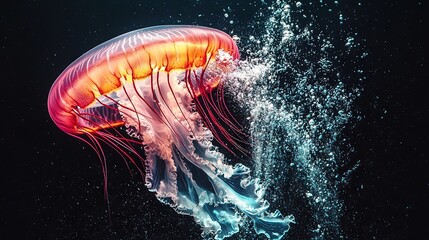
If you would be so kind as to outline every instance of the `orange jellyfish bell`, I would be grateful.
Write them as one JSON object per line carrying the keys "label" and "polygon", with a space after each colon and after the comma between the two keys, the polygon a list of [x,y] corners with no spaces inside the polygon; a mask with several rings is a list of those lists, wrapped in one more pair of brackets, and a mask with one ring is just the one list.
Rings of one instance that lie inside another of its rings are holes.
{"label": "orange jellyfish bell", "polygon": [[115,126],[123,124],[118,118],[115,122],[107,121],[96,126],[81,126],[79,120],[79,111],[97,103],[100,97],[121,88],[125,82],[143,80],[154,73],[160,71],[169,72],[173,70],[192,70],[206,67],[211,62],[215,61],[215,57],[221,49],[235,59],[239,59],[239,52],[235,43],[228,35],[221,31],[205,27],[189,26],[157,26],[137,30],[116,37],[92,49],[69,65],[57,79],[50,90],[48,101],[48,111],[55,124],[63,131],[72,134],[77,134],[91,131],[91,127],[98,128]]}
{"label": "orange jellyfish bell", "polygon": [[[211,142],[215,138],[221,146],[233,153],[245,151],[241,144],[247,143],[245,135],[223,101],[223,81],[234,68],[239,53],[235,41],[222,31],[204,27],[188,26],[162,26],[137,30],[117,37],[92,49],[68,66],[53,84],[48,97],[48,108],[51,118],[61,130],[86,142],[95,150],[101,161],[105,182],[107,178],[106,159],[101,142],[111,146],[121,155],[132,162],[144,177],[147,188],[156,194],[157,198],[175,209],[178,213],[190,215],[202,226],[203,234],[209,238],[222,239],[238,232],[243,220],[243,213],[253,220],[255,231],[273,239],[280,239],[289,228],[289,223],[294,220],[283,216],[277,211],[271,214],[267,211],[269,204],[263,198],[263,186],[250,176],[250,169],[242,164],[229,165],[224,156]],[[113,127],[126,126],[127,137]],[[138,143],[145,151],[144,157],[134,147]],[[77,135],[87,134],[89,141]],[[216,89],[216,94],[211,92]]]}

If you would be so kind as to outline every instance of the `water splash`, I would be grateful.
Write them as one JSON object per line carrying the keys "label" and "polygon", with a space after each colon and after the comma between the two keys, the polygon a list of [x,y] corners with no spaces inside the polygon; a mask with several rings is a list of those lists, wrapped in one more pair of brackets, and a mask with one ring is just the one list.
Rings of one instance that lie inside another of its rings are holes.
{"label": "water splash", "polygon": [[[359,64],[347,70],[349,62],[356,63],[366,55],[355,41],[353,33],[345,32],[335,36],[336,31],[319,27],[315,17],[302,9],[304,4],[296,2],[294,7],[282,1],[276,1],[268,8],[270,13],[264,26],[264,34],[260,36],[241,37],[240,41],[249,57],[241,62],[240,67],[233,75],[226,85],[237,102],[250,112],[249,121],[253,149],[254,173],[266,187],[266,198],[271,200],[274,208],[283,208],[282,212],[294,214],[297,224],[292,226],[292,233],[295,226],[307,238],[317,239],[334,238],[343,238],[340,223],[343,205],[340,195],[342,186],[345,182],[345,174],[351,173],[343,170],[343,166],[348,164],[346,156],[351,149],[343,135],[343,130],[358,118],[353,107],[354,100],[359,96],[362,90],[360,82],[364,77],[362,70],[358,69]],[[344,16],[341,12],[338,19],[340,25],[344,23]]]}

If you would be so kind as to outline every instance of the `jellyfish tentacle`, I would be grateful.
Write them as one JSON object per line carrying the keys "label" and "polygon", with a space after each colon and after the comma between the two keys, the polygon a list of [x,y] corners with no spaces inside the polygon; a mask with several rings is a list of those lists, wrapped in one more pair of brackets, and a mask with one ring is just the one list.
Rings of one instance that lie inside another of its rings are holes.
{"label": "jellyfish tentacle", "polygon": [[[160,73],[153,93],[158,95],[159,102],[158,113],[162,120],[155,118],[144,118],[146,114],[142,114],[141,124],[149,126],[141,128],[145,131],[142,138],[146,153],[146,184],[151,191],[155,192],[160,201],[175,208],[177,212],[193,216],[198,224],[203,226],[205,236],[211,236],[217,239],[222,239],[239,231],[239,225],[245,216],[253,220],[255,229],[258,233],[265,234],[272,239],[279,239],[289,228],[290,219],[276,212],[271,214],[267,212],[269,205],[262,197],[264,191],[257,180],[250,177],[250,169],[241,164],[233,166],[225,164],[225,158],[211,142],[213,134],[203,123],[201,114],[191,111],[192,99],[183,97],[187,95],[186,83],[178,81],[167,81],[168,73]],[[138,121],[129,118],[134,116],[126,113],[131,108],[119,108],[124,114],[124,120],[132,126]],[[150,89],[152,85],[143,82],[138,86],[143,89]],[[166,97],[174,90],[175,97],[180,99],[180,102]],[[181,114],[176,115],[171,107],[177,107],[181,109]],[[186,118],[193,120],[189,126],[182,125]],[[189,131],[188,127],[192,128],[193,135],[188,138]],[[122,105],[127,105],[128,98],[124,98]],[[138,109],[138,111],[151,111],[147,109]],[[154,98],[149,95],[144,98]],[[166,142],[159,141],[166,138]],[[133,129],[139,129],[135,125]]]}

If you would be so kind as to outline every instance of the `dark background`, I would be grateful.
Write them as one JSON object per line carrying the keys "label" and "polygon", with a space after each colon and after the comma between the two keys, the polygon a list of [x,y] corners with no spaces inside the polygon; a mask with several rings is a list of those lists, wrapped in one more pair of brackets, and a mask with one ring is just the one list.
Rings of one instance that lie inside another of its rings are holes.
{"label": "dark background", "polygon": [[[184,1],[180,4],[163,1],[131,1],[127,3],[120,1],[101,1],[90,3],[86,1],[17,1],[12,5],[2,5],[1,10],[1,134],[0,143],[2,150],[0,164],[0,239],[197,239],[200,231],[191,218],[176,214],[174,210],[161,204],[146,190],[138,174],[131,177],[122,160],[115,158],[109,150],[109,184],[110,215],[103,194],[103,182],[100,165],[94,152],[83,143],[62,133],[51,121],[47,112],[46,101],[51,84],[66,66],[87,50],[115,36],[138,28],[163,24],[194,24],[210,26],[229,32],[233,29],[239,36],[258,31],[254,16],[264,4],[257,2],[229,3],[225,1]],[[351,16],[351,25],[365,40],[365,47],[369,53],[366,64],[367,79],[364,83],[362,95],[355,103],[364,117],[348,134],[355,150],[351,156],[351,161],[361,160],[361,165],[352,176],[349,184],[342,194],[345,205],[342,228],[347,239],[411,239],[428,233],[429,201],[428,124],[429,107],[427,82],[429,78],[428,70],[427,5],[424,1],[386,1],[363,1],[359,8],[356,3],[344,6],[345,16]],[[301,235],[292,227],[290,237],[299,239]],[[224,12],[231,16],[225,20]]]}

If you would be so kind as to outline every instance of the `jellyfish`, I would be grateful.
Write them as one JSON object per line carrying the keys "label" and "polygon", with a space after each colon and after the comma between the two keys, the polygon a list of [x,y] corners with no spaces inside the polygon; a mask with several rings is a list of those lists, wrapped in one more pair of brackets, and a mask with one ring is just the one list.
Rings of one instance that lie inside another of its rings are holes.
{"label": "jellyfish", "polygon": [[[237,233],[244,218],[250,218],[256,232],[272,239],[280,239],[288,230],[293,218],[283,217],[280,211],[268,212],[269,203],[263,198],[263,188],[257,179],[252,178],[250,169],[242,164],[229,164],[224,154],[220,153],[220,148],[233,153],[245,152],[241,144],[245,138],[239,124],[228,109],[223,98],[223,81],[235,67],[239,58],[239,51],[233,39],[222,31],[206,27],[190,26],[157,26],[137,30],[121,35],[97,46],[77,59],[64,70],[52,85],[48,99],[48,111],[54,123],[63,131],[88,143],[96,152],[101,160],[105,182],[107,180],[106,157],[102,147],[108,145],[134,164],[143,178],[148,189],[153,192],[159,200],[175,209],[177,213],[191,215],[202,228],[202,236],[222,239]],[[145,150],[143,155],[136,150],[136,144]],[[218,146],[213,145],[213,140],[217,140]],[[118,127],[127,129],[121,132]]]}

